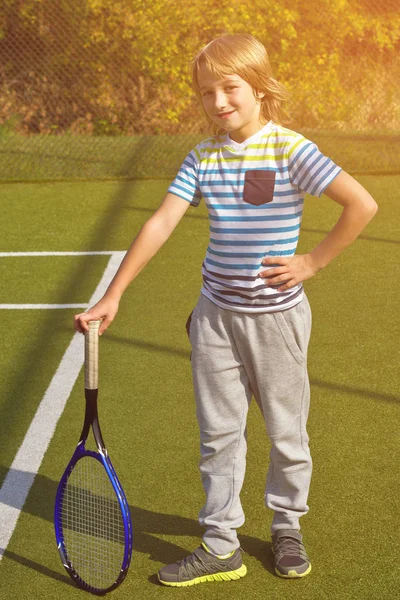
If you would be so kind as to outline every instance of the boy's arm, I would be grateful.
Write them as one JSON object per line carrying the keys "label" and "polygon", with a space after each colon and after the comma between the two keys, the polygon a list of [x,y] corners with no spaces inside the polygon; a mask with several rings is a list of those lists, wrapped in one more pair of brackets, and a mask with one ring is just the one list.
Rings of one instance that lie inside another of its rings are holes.
{"label": "boy's arm", "polygon": [[376,213],[378,208],[377,204],[365,188],[346,172],[341,171],[326,189],[324,193],[330,198],[343,206],[343,210],[338,221],[321,243],[312,251],[308,254],[294,256],[289,258],[279,257],[268,257],[263,260],[264,267],[270,264],[281,265],[260,273],[260,277],[265,279],[266,285],[276,285],[281,284],[278,291],[284,291],[311,277],[328,264],[356,239]]}
{"label": "boy's arm", "polygon": [[85,313],[75,315],[75,329],[82,333],[88,330],[88,321],[93,320],[103,319],[99,332],[101,335],[114,318],[118,310],[120,298],[128,286],[148,263],[170,236],[184,215],[190,205],[187,201],[169,192],[164,198],[160,206],[144,225],[128,250],[116,274],[110,284],[102,299]]}

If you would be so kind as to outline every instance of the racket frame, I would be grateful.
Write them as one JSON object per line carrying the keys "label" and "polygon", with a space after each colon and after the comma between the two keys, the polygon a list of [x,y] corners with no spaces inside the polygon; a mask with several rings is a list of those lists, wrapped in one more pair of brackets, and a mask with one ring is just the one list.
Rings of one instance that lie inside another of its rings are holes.
{"label": "racket frame", "polygon": [[[111,591],[120,585],[125,578],[130,564],[132,553],[132,522],[128,503],[125,494],[109,457],[102,435],[98,419],[97,401],[98,389],[88,389],[86,379],[85,386],[85,418],[79,441],[72,457],[60,480],[57,490],[55,502],[54,515],[55,532],[58,551],[64,567],[69,575],[79,587],[96,595],[102,595]],[[63,498],[69,477],[78,461],[88,457],[92,458],[100,462],[106,471],[113,488],[121,510],[124,529],[124,554],[120,572],[114,583],[106,589],[98,589],[86,583],[77,573],[68,557],[65,545],[62,522],[62,510]],[[85,449],[85,444],[91,428],[99,452]],[[92,322],[88,325],[97,324],[93,327],[97,334],[100,322]],[[88,361],[86,349],[85,358],[85,366]],[[97,368],[97,352],[96,354],[96,370]]]}

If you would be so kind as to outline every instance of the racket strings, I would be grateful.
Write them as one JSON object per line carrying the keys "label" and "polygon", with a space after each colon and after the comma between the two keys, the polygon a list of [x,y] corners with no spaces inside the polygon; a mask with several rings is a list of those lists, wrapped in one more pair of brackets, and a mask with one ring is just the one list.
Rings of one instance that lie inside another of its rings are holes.
{"label": "racket strings", "polygon": [[61,517],[66,553],[73,569],[85,583],[97,589],[106,589],[114,583],[120,572],[124,557],[125,545],[125,534],[124,523],[121,509],[111,482],[104,468],[99,461],[94,458],[87,456],[77,462],[68,479],[64,491],[62,502]]}

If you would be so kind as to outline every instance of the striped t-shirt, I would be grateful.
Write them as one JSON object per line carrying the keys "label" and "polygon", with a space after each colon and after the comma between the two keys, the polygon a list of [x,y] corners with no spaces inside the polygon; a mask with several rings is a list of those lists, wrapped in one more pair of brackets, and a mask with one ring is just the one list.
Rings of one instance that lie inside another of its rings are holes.
{"label": "striped t-shirt", "polygon": [[263,270],[262,259],[267,256],[280,256],[289,257],[295,254],[299,236],[305,193],[319,197],[341,170],[338,166],[320,152],[316,145],[299,134],[269,121],[262,129],[241,144],[231,140],[228,133],[207,139],[199,144],[188,154],[168,191],[197,206],[203,197],[208,209],[210,225],[210,239],[202,269],[203,283],[201,292],[217,305],[229,310],[254,313],[279,311],[295,306],[303,298],[303,287],[301,283],[285,292],[277,292],[277,286],[268,287],[258,274]]}

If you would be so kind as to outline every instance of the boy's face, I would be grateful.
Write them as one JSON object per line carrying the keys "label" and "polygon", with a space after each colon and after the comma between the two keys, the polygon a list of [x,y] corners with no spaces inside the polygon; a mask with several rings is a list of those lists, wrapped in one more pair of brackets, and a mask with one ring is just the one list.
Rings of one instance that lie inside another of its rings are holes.
{"label": "boy's face", "polygon": [[210,119],[218,126],[229,132],[231,139],[239,143],[244,141],[262,128],[264,124],[260,119],[260,113],[261,105],[260,100],[255,97],[253,89],[246,81],[236,74],[232,74],[219,79],[208,70],[205,66],[201,64],[198,71],[198,82],[204,110]]}

